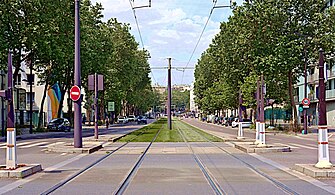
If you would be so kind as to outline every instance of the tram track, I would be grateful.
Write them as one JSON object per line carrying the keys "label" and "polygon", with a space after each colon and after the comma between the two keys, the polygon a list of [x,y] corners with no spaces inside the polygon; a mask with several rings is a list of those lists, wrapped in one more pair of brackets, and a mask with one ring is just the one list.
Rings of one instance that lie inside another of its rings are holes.
{"label": "tram track", "polygon": [[163,124],[162,126],[157,132],[155,136],[151,141],[142,154],[138,159],[130,171],[125,178],[120,184],[117,189],[112,193],[115,195],[119,195],[124,193],[127,189],[132,180],[135,176],[142,163],[147,152],[151,146],[152,144],[156,139],[160,132],[163,127]]}
{"label": "tram track", "polygon": [[[143,132],[138,135],[134,137],[130,140],[115,149],[107,154],[101,157],[89,165],[85,167],[77,172],[73,174],[64,180],[60,181],[60,182],[41,193],[41,195],[46,195],[50,194],[63,187],[63,186],[77,178],[84,173],[94,167],[126,146],[133,140],[142,135],[145,132]],[[117,192],[121,189],[119,189],[121,186],[123,191],[119,192],[124,192],[125,191],[127,187],[131,178],[133,178],[128,175],[134,176],[135,171],[134,168],[137,170],[143,160],[146,153],[158,135],[163,126],[162,124],[162,126],[157,132],[154,138],[147,147],[143,153],[139,158],[124,181],[123,182],[122,180],[122,185],[120,185],[116,191]],[[123,184],[125,181],[127,185]],[[116,193],[118,194],[122,194],[123,193]]]}
{"label": "tram track", "polygon": [[191,145],[190,145],[181,129],[177,126],[177,129],[179,133],[189,149],[192,154],[193,157],[200,169],[204,175],[207,181],[211,187],[215,194],[219,195],[223,195],[227,194],[221,187],[215,178],[206,167],[199,157],[194,151]]}
{"label": "tram track", "polygon": [[[207,142],[211,144],[220,150],[237,160],[242,163],[247,167],[256,173],[269,181],[278,188],[282,190],[282,191],[287,194],[298,195],[300,194],[298,193],[283,183],[279,181],[267,174],[260,170],[256,167],[228,151],[215,143],[211,141],[204,136],[202,135],[198,132],[189,127],[185,124],[182,125],[189,128],[189,129],[197,134],[207,141]],[[178,128],[180,132],[180,127],[178,127]]]}

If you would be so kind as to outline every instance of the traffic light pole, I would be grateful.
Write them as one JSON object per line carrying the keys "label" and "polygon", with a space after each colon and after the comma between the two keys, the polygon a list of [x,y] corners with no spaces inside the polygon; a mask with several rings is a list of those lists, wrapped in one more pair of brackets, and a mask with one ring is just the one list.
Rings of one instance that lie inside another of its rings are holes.
{"label": "traffic light pole", "polygon": [[259,123],[260,109],[260,97],[259,99],[260,93],[260,82],[258,77],[257,81],[257,85],[256,98],[257,103],[256,114],[256,133],[255,140],[256,138],[255,143],[256,145],[260,143],[259,138],[259,127],[260,121]]}
{"label": "traffic light pole", "polygon": [[256,146],[259,147],[266,147],[265,138],[265,127],[264,110],[264,85],[265,87],[264,81],[264,77],[262,73],[261,77],[261,81],[260,98],[260,108],[259,125],[259,141],[260,143]]}
{"label": "traffic light pole", "polygon": [[[75,57],[74,78],[74,84],[81,88],[81,76],[80,57],[80,17],[79,13],[80,5],[80,0],[75,0]],[[77,148],[82,148],[82,123],[81,102],[82,100],[80,96],[79,100],[75,101],[74,104],[74,147]]]}
{"label": "traffic light pole", "polygon": [[[306,47],[305,45],[304,52],[304,59],[305,57],[304,70],[304,97],[306,100],[307,96],[307,64],[306,51]],[[304,123],[304,127],[303,134],[307,134],[308,133],[307,130],[308,130],[307,127],[307,108],[304,108],[303,111]]]}

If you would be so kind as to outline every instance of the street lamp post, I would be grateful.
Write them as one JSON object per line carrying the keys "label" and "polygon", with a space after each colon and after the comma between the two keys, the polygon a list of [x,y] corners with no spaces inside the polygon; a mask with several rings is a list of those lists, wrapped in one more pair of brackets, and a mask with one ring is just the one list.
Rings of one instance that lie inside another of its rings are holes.
{"label": "street lamp post", "polygon": [[315,167],[320,168],[330,168],[333,166],[332,165],[329,160],[329,151],[327,126],[326,105],[325,97],[324,68],[324,57],[322,47],[319,51],[319,112],[318,133],[318,162],[315,166]]}
{"label": "street lamp post", "polygon": [[[80,4],[80,0],[75,0],[75,57],[74,78],[74,84],[81,88],[81,76],[80,57],[80,17],[79,12]],[[75,101],[74,104],[74,147],[77,148],[82,148],[82,121],[81,106],[81,102],[82,100],[80,96],[79,100]]]}
{"label": "street lamp post", "polygon": [[[304,62],[305,60],[304,65],[304,97],[306,100],[307,96],[307,58],[306,53],[307,55],[306,49],[306,45],[305,43],[304,52]],[[307,109],[309,108],[305,108],[303,109],[304,125],[304,129],[303,134],[307,134],[308,133],[307,130]]]}

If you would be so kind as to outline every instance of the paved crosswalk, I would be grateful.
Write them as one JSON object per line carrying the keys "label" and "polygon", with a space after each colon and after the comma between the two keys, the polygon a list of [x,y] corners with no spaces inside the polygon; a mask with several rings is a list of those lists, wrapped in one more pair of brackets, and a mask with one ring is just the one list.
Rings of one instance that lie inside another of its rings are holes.
{"label": "paved crosswalk", "polygon": [[[52,145],[66,143],[64,142],[50,142],[42,141],[44,142],[40,141],[36,142],[37,141],[28,141],[26,142],[21,142],[16,144],[17,148],[21,149],[25,149],[35,147],[43,148],[47,148],[47,147]],[[0,145],[0,149],[6,149],[6,143],[1,143]]]}

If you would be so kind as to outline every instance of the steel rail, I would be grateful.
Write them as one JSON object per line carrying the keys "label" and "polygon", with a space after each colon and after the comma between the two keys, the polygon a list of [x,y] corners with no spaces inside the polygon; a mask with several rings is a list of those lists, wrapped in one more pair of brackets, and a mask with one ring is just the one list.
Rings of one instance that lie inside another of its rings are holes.
{"label": "steel rail", "polygon": [[47,190],[41,193],[41,195],[47,195],[55,191],[63,186],[76,178],[91,168],[95,166],[113,154],[117,151],[119,150],[128,144],[133,140],[144,133],[143,131],[142,133],[136,136],[127,142],[123,144],[117,148],[113,151],[105,155],[94,162],[86,167],[80,170],[74,174],[65,179],[66,180],[61,181]]}
{"label": "steel rail", "polygon": [[181,130],[178,126],[176,126],[179,133],[186,144],[191,152],[193,157],[197,163],[205,177],[208,182],[215,193],[215,194],[219,195],[223,195],[227,194],[220,186],[218,182],[217,182],[215,178],[205,166],[202,162],[199,157],[194,151],[192,147],[189,143],[185,137],[184,133]]}
{"label": "steel rail", "polygon": [[127,189],[130,183],[136,174],[142,163],[147,152],[151,146],[154,141],[155,141],[158,136],[160,132],[163,127],[163,124],[162,126],[157,132],[155,136],[151,141],[150,143],[142,154],[138,159],[137,161],[130,171],[127,176],[120,184],[117,189],[112,193],[115,195],[119,195],[124,193]]}
{"label": "steel rail", "polygon": [[[233,154],[230,153],[226,150],[211,141],[207,138],[191,128],[190,129],[195,132],[206,140],[210,143],[218,148],[227,154],[246,165],[246,166],[257,173],[270,181],[277,187],[288,194],[298,195],[300,194],[290,188],[286,185],[263,172],[258,169],[254,166],[247,162],[242,159],[241,159]],[[185,123],[184,125],[186,126]]]}

